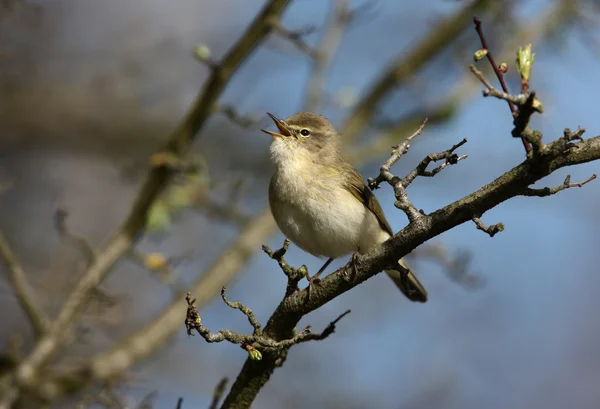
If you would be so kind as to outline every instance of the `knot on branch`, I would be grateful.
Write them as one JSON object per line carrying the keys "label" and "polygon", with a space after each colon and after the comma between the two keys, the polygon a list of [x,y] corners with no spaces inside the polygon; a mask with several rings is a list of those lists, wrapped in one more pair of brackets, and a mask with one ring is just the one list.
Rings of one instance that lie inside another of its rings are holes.
{"label": "knot on branch", "polygon": [[488,226],[487,226],[481,221],[479,217],[475,217],[472,219],[478,229],[486,233],[491,237],[493,237],[498,233],[503,231],[504,229],[504,225],[503,223],[499,223]]}

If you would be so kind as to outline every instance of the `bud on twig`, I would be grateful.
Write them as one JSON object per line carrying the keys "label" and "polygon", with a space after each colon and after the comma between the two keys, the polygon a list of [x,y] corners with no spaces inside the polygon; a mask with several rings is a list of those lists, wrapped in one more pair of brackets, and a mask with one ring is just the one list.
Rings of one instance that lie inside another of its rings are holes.
{"label": "bud on twig", "polygon": [[488,52],[488,50],[484,48],[475,51],[474,56],[474,60],[475,62],[479,61],[487,56]]}
{"label": "bud on twig", "polygon": [[528,82],[530,77],[531,67],[534,61],[535,53],[532,53],[532,45],[528,44],[527,46],[523,47],[519,47],[517,54],[516,65],[517,63],[517,69],[521,76],[523,82]]}

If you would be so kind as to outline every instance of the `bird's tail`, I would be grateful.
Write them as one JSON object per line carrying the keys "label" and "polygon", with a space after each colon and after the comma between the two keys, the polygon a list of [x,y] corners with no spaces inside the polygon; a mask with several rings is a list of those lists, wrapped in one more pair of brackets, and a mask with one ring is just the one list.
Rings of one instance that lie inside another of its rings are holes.
{"label": "bird's tail", "polygon": [[414,302],[426,302],[428,297],[427,292],[423,286],[419,281],[406,262],[402,258],[398,262],[400,266],[398,270],[384,270],[392,280],[407,298]]}

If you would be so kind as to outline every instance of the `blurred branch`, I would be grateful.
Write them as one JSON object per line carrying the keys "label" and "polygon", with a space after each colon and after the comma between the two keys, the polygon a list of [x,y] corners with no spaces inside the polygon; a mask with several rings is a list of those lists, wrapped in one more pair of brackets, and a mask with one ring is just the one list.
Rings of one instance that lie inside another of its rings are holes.
{"label": "blurred branch", "polygon": [[468,288],[480,288],[484,283],[482,278],[470,272],[469,267],[471,259],[471,253],[463,250],[459,251],[457,255],[449,255],[447,248],[440,244],[436,243],[428,244],[428,243],[415,249],[415,251],[411,252],[411,256],[424,259],[428,259],[438,264],[451,279],[460,284]]}
{"label": "blurred branch", "polygon": [[38,308],[36,298],[27,281],[25,273],[19,261],[4,236],[0,233],[0,255],[3,260],[6,267],[7,278],[19,303],[27,316],[33,328],[36,338],[38,338],[48,329],[48,322],[47,318],[42,310]]}
{"label": "blurred branch", "polygon": [[86,261],[88,266],[94,262],[96,256],[94,250],[85,238],[71,233],[67,226],[66,222],[68,215],[68,211],[64,207],[59,205],[56,210],[54,216],[55,226],[60,236],[64,241],[80,250]]}
{"label": "blurred branch", "polygon": [[317,111],[322,103],[323,95],[326,88],[326,75],[336,55],[347,25],[351,21],[353,14],[349,9],[348,0],[336,0],[329,23],[320,43],[316,49],[313,61],[312,71],[307,84],[307,91],[304,110],[309,111]]}
{"label": "blurred branch", "polygon": [[[16,370],[12,392],[35,387],[40,369],[58,349],[62,341],[73,325],[85,303],[88,295],[106,275],[117,260],[121,258],[129,249],[133,240],[144,230],[149,210],[156,199],[167,185],[172,175],[171,169],[167,166],[155,166],[151,170],[136,199],[126,220],[116,231],[77,284],[65,302],[61,310],[47,332],[35,346],[29,356],[24,359]],[[181,157],[187,153],[191,143],[211,113],[215,102],[230,79],[242,63],[271,31],[270,21],[280,16],[289,4],[290,0],[269,0],[251,24],[227,53],[219,64],[215,66],[199,94],[181,123],[170,136],[162,151]],[[0,407],[10,407],[18,397],[18,393],[7,393],[0,403]]]}
{"label": "blurred branch", "polygon": [[[78,388],[84,388],[92,382],[110,379],[126,370],[137,361],[148,356],[165,343],[168,338],[181,327],[181,299],[185,297],[186,293],[181,293],[175,297],[174,301],[163,310],[161,314],[144,327],[138,330],[120,342],[113,348],[91,357],[89,361],[61,376],[47,380],[40,389],[44,399],[54,400],[73,390],[72,379],[78,379]],[[248,261],[256,249],[256,243],[263,241],[275,230],[275,224],[269,209],[265,209],[262,213],[254,217],[240,233],[234,242],[226,248],[200,278],[190,286],[190,292],[196,295],[196,306],[204,305],[210,301],[240,270]]]}
{"label": "blurred branch", "polygon": [[231,105],[218,105],[214,110],[214,112],[222,113],[229,120],[234,123],[243,128],[250,128],[256,125],[260,121],[260,117],[257,115],[243,115],[237,112],[237,110]]}
{"label": "blurred branch", "polygon": [[213,397],[210,407],[209,405],[209,409],[217,409],[220,401],[225,391],[226,386],[228,381],[228,378],[224,377],[226,378],[222,378],[216,386],[213,393]]}
{"label": "blurred branch", "polygon": [[313,32],[316,28],[313,26],[308,27],[308,29],[299,30],[295,31],[289,30],[283,27],[280,22],[278,18],[272,18],[269,22],[275,33],[291,42],[293,44],[300,50],[305,53],[312,58],[316,58],[316,53],[311,46],[306,43],[303,38],[304,36]]}
{"label": "blurred branch", "polygon": [[387,96],[389,92],[399,85],[407,81],[419,70],[442,50],[458,37],[465,27],[465,21],[475,14],[489,7],[493,2],[489,0],[475,0],[439,23],[427,33],[426,37],[418,43],[407,53],[402,53],[386,71],[382,73],[372,86],[368,87],[368,92],[359,102],[349,115],[341,133],[347,141],[353,141],[367,125],[378,106],[379,102]]}

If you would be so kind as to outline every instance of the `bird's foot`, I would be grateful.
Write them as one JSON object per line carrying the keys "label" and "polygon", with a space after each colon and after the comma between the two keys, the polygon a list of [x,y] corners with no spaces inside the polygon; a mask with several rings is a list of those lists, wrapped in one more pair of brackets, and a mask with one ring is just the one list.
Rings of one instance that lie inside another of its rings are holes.
{"label": "bird's foot", "polygon": [[356,277],[356,275],[358,271],[357,262],[358,264],[359,253],[357,252],[353,252],[350,260],[351,266],[351,271],[346,270],[344,277],[347,282],[353,281]]}

